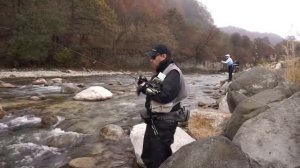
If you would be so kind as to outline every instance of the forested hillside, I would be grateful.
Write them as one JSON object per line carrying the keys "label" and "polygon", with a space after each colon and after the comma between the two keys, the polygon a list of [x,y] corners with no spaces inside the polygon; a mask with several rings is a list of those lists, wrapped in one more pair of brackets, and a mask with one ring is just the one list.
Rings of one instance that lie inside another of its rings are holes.
{"label": "forested hillside", "polygon": [[224,33],[214,26],[212,17],[203,5],[194,0],[88,0],[9,0],[0,0],[0,67],[39,67],[43,66],[50,67],[80,67],[109,68],[96,63],[102,62],[116,68],[136,68],[145,67],[147,63],[143,54],[152,45],[158,43],[164,43],[169,45],[173,51],[175,59],[181,62],[185,61],[195,64],[205,61],[219,61],[222,55],[230,53],[242,63],[255,63],[263,59],[278,58],[285,54],[284,46],[287,42],[283,42],[275,47],[271,46],[268,38],[260,38],[253,40],[237,33],[230,35]]}

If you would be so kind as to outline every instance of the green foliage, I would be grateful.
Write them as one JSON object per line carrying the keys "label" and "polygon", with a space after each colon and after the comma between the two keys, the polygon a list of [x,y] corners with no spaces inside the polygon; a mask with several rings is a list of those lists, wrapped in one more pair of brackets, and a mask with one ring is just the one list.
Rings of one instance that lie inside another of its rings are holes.
{"label": "green foliage", "polygon": [[72,51],[70,49],[66,48],[63,49],[63,50],[56,52],[55,57],[54,56],[55,61],[59,63],[60,65],[71,64],[72,58]]}
{"label": "green foliage", "polygon": [[32,33],[16,33],[16,35],[8,42],[10,47],[7,49],[7,53],[9,57],[6,59],[13,63],[18,65],[22,64],[27,64],[35,62],[38,63],[45,61],[45,60],[47,56],[49,46],[49,42],[45,36],[42,36],[38,34]]}

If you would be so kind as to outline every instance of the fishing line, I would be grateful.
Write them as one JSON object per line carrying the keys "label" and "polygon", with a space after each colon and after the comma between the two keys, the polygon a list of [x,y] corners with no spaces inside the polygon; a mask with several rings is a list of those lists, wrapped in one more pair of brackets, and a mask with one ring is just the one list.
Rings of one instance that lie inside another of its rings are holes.
{"label": "fishing line", "polygon": [[[109,68],[110,70],[112,67],[113,66],[109,66],[109,65],[99,61],[95,59],[89,57],[73,49],[67,47],[63,45],[56,42],[55,42],[56,44],[75,53],[79,55],[92,61],[93,64],[98,63],[99,63]],[[130,74],[129,74],[122,70],[119,70],[122,74],[130,76],[130,77],[135,79],[136,81],[138,78]]]}

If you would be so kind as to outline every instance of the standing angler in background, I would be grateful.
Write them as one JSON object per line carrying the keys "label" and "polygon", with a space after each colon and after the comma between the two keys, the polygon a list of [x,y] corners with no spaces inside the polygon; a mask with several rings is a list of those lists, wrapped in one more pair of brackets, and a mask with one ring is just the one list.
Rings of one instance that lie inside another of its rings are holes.
{"label": "standing angler in background", "polygon": [[224,56],[228,58],[227,59],[226,61],[220,61],[223,63],[227,64],[227,67],[229,76],[228,81],[231,81],[232,79],[232,75],[234,68],[233,64],[233,60],[231,59],[229,54],[227,54]]}
{"label": "standing angler in background", "polygon": [[174,141],[174,136],[178,122],[176,113],[182,109],[181,104],[182,100],[187,97],[187,93],[184,79],[181,71],[175,64],[172,59],[170,50],[164,45],[158,45],[145,54],[149,57],[151,66],[157,72],[149,81],[144,77],[139,77],[137,90],[138,96],[141,92],[146,95],[146,101],[145,103],[146,111],[140,114],[147,126],[145,131],[142,155],[141,156],[143,161],[147,168],[157,168],[172,154],[171,145]]}

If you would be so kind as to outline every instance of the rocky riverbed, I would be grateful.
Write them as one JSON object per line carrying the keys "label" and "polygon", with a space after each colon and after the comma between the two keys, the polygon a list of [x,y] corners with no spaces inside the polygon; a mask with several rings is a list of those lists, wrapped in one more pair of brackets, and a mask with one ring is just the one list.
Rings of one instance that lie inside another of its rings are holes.
{"label": "rocky riverbed", "polygon": [[[15,87],[0,88],[0,103],[3,108],[4,114],[0,120],[0,130],[1,134],[0,145],[1,150],[0,157],[0,167],[20,167],[24,166],[31,167],[75,167],[79,163],[95,164],[99,167],[135,167],[135,157],[132,145],[130,141],[129,136],[132,126],[142,122],[139,116],[139,110],[144,110],[144,96],[137,96],[135,92],[135,79],[131,76],[138,76],[137,73],[125,72],[114,72],[94,71],[90,72],[66,71],[51,71],[17,72],[18,71],[7,72],[1,71],[0,76],[2,83],[10,84]],[[186,80],[189,91],[189,97],[183,102],[192,109],[198,107],[199,101],[207,100],[216,101],[220,98],[219,91],[219,82],[227,77],[225,74],[206,75],[198,74],[186,74]],[[113,94],[112,98],[101,101],[76,101],[72,98],[80,91],[92,86],[100,86],[108,90]],[[115,139],[105,135],[103,131],[109,133],[109,130],[115,130],[115,126],[119,126],[124,131],[114,131],[121,134]],[[204,104],[216,104],[214,103],[204,102]],[[108,125],[116,125],[111,127],[105,128]],[[151,73],[145,73],[148,78]]]}

